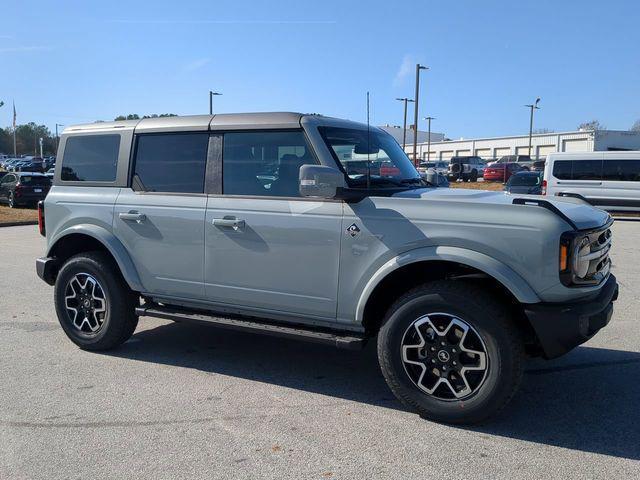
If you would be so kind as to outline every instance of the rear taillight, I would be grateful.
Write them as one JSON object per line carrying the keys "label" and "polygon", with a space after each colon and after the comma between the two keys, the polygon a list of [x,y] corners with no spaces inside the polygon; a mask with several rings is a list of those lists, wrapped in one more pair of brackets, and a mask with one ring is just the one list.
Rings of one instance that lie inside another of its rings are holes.
{"label": "rear taillight", "polygon": [[14,189],[14,193],[15,197],[20,197],[21,195],[21,193],[24,188],[19,182],[15,187]]}
{"label": "rear taillight", "polygon": [[47,235],[46,234],[45,221],[45,215],[44,202],[39,200],[38,205],[38,223],[39,233],[43,236]]}
{"label": "rear taillight", "polygon": [[542,195],[546,195],[547,191],[547,181],[543,179],[542,185],[542,189],[541,191]]}

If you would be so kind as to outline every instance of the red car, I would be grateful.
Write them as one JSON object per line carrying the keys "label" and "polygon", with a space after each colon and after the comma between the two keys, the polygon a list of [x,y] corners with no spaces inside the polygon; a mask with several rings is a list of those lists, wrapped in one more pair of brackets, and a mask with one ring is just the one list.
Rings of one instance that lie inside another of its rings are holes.
{"label": "red car", "polygon": [[484,172],[483,177],[484,181],[500,181],[505,182],[514,174],[525,169],[517,163],[496,163],[488,166],[484,168]]}

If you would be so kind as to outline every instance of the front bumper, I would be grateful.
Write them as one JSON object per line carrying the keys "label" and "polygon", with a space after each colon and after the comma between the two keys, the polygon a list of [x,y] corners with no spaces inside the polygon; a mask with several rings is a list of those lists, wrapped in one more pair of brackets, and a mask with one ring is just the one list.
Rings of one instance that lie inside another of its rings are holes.
{"label": "front bumper", "polygon": [[58,267],[56,259],[48,257],[41,257],[36,259],[36,269],[37,275],[49,285],[54,285]]}
{"label": "front bumper", "polygon": [[613,312],[613,303],[618,297],[618,285],[614,275],[610,275],[608,279],[594,298],[571,303],[550,303],[530,304],[525,306],[525,313],[537,336],[546,358],[554,358],[560,356],[593,337],[598,331],[609,323]]}

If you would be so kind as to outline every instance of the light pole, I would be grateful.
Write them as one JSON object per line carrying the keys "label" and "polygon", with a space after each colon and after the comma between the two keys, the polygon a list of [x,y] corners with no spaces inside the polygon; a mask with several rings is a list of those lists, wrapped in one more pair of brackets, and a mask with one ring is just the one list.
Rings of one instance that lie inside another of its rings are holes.
{"label": "light pole", "polygon": [[431,121],[435,119],[435,117],[427,116],[422,119],[427,120],[428,124],[428,136],[427,140],[428,144],[427,157],[427,162],[431,161],[430,160],[430,155],[431,137],[430,139],[431,133]]}
{"label": "light pole", "polygon": [[58,129],[59,125],[61,127],[65,125],[61,124],[56,123],[55,125],[56,143],[56,156],[59,144],[59,139]]}
{"label": "light pole", "polygon": [[532,136],[533,124],[534,114],[534,110],[536,109],[540,109],[540,107],[538,107],[538,103],[539,103],[541,99],[537,98],[534,104],[524,105],[529,108],[530,108],[530,124],[529,135],[528,154],[531,158]]}
{"label": "light pole", "polygon": [[418,123],[419,99],[419,93],[420,71],[429,69],[427,67],[420,64],[416,64],[416,78],[415,93],[414,100],[415,98],[414,111],[414,138],[413,145],[414,165],[417,166],[417,145]]}
{"label": "light pole", "polygon": [[404,110],[403,131],[403,141],[402,146],[404,151],[406,151],[406,138],[407,116],[407,106],[408,102],[414,103],[413,102],[415,101],[404,96],[404,98],[396,98],[396,100],[401,101],[404,103]]}
{"label": "light pole", "polygon": [[209,93],[209,114],[212,115],[213,115],[213,96],[219,96],[223,94],[216,92],[210,90]]}

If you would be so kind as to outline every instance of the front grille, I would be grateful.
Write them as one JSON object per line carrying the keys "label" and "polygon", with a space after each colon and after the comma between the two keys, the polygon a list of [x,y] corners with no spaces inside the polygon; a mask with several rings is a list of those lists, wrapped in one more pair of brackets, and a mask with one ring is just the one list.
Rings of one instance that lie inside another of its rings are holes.
{"label": "front grille", "polygon": [[587,234],[589,248],[587,252],[584,252],[578,255],[577,264],[588,261],[588,267],[586,275],[580,279],[580,283],[599,283],[607,277],[611,266],[611,261],[609,255],[611,247],[612,235],[610,227],[605,227],[591,232]]}

